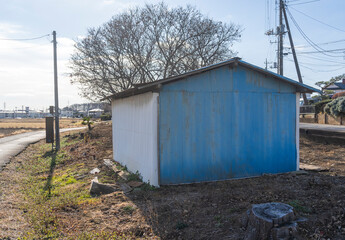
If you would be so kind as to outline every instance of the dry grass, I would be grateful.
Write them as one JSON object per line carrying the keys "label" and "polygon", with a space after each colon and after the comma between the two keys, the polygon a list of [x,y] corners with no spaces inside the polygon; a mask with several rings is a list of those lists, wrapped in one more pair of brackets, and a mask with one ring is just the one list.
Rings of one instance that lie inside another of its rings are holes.
{"label": "dry grass", "polygon": [[[9,128],[21,129],[26,128],[35,129],[41,129],[45,128],[45,119],[41,118],[43,119],[0,119],[0,128],[8,129]],[[81,125],[81,119],[65,118],[67,119],[60,119],[60,125],[62,128],[75,126],[77,125]]]}
{"label": "dry grass", "polygon": [[0,238],[25,236],[21,239],[153,239],[244,239],[245,233],[241,220],[252,204],[268,202],[283,202],[294,206],[298,217],[307,218],[308,222],[298,222],[298,233],[302,239],[344,239],[345,231],[345,170],[344,145],[324,144],[312,141],[301,137],[301,162],[323,166],[322,162],[335,164],[328,172],[299,174],[290,173],[227,181],[170,186],[163,186],[157,189],[144,185],[128,193],[124,193],[119,189],[113,193],[96,197],[90,196],[88,192],[90,182],[95,176],[89,172],[97,166],[101,171],[97,176],[101,183],[111,183],[116,186],[121,183],[121,179],[103,164],[103,159],[112,157],[111,125],[107,122],[95,126],[89,139],[84,138],[79,134],[71,134],[62,137],[61,150],[57,155],[50,152],[50,146],[41,142],[33,145],[12,160],[0,174]]}
{"label": "dry grass", "polygon": [[[45,129],[45,119],[43,118],[41,119],[0,119],[0,138],[3,137],[21,133],[32,131],[36,130]],[[67,119],[63,118],[65,119],[60,119],[60,127],[62,128],[75,127],[81,126],[82,119],[69,118]]]}

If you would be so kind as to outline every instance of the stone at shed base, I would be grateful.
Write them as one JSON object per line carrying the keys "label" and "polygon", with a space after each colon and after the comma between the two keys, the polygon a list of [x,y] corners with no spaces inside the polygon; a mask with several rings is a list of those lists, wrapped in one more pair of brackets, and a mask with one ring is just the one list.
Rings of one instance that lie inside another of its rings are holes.
{"label": "stone at shed base", "polygon": [[128,192],[132,191],[132,189],[128,184],[124,183],[122,183],[121,185],[120,183],[120,188],[124,193],[128,193]]}
{"label": "stone at shed base", "polygon": [[90,194],[93,195],[97,195],[108,194],[116,191],[116,188],[110,185],[106,184],[102,184],[98,182],[98,178],[96,176],[91,182],[90,190]]}
{"label": "stone at shed base", "polygon": [[90,174],[94,174],[92,175],[99,173],[100,171],[100,169],[96,168],[92,169],[90,172]]}
{"label": "stone at shed base", "polygon": [[282,203],[272,203],[256,204],[252,205],[252,208],[247,211],[247,215],[246,228],[247,229],[245,239],[248,240],[267,239],[278,240],[285,239],[289,239],[293,238],[296,234],[297,230],[297,223],[293,221],[295,220],[295,217],[292,206]]}

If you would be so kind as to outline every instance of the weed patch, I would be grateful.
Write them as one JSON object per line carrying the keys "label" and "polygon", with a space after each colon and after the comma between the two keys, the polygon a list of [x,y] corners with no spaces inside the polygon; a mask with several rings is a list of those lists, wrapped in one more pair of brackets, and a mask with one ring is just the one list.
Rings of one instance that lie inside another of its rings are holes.
{"label": "weed patch", "polygon": [[[85,200],[90,198],[87,187],[84,187],[85,183],[76,179],[70,172],[74,171],[73,166],[72,169],[66,163],[70,160],[70,156],[63,150],[57,153],[52,151],[46,151],[50,148],[46,144],[37,149],[38,154],[31,159],[22,167],[27,176],[22,187],[27,203],[22,206],[26,212],[26,216],[33,230],[28,232],[25,237],[27,239],[55,239],[61,236],[59,221],[56,213],[58,210],[71,211],[76,210],[82,201],[84,205],[91,201]],[[65,139],[61,142],[66,142]]]}
{"label": "weed patch", "polygon": [[122,211],[128,214],[132,214],[135,210],[135,208],[133,206],[129,205],[122,207]]}
{"label": "weed patch", "polygon": [[302,205],[298,200],[294,200],[288,203],[288,204],[292,206],[297,212],[306,213],[312,213],[312,210],[311,209],[307,207]]}

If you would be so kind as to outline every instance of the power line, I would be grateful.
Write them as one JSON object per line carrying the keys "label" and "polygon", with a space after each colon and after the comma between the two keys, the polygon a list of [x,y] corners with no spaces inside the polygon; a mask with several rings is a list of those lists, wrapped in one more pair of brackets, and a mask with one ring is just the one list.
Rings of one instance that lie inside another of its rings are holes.
{"label": "power line", "polygon": [[38,48],[40,47],[49,45],[52,43],[46,43],[44,44],[38,44],[33,46],[25,47],[10,47],[0,48],[0,50],[2,49],[9,50],[13,50],[28,49]]}
{"label": "power line", "polygon": [[335,59],[322,58],[308,55],[302,55],[301,57],[312,59],[325,62],[329,62],[338,63],[342,64],[345,63],[345,62],[337,61],[333,60]]}
{"label": "power line", "polygon": [[292,4],[289,4],[290,6],[295,5],[299,5],[311,3],[316,2],[321,0],[312,0],[310,1],[304,2]]}
{"label": "power line", "polygon": [[[340,67],[340,68],[328,70],[324,70],[316,69],[310,67],[304,64],[308,64],[306,63],[300,63],[300,65],[304,68],[308,69],[314,72],[332,72],[340,70],[345,69],[345,66]],[[293,62],[293,60],[289,59],[286,60]]]}
{"label": "power line", "polygon": [[[345,42],[345,39],[340,39],[342,40],[331,41],[329,42],[317,43],[317,45],[326,45],[338,43],[343,42]],[[310,46],[304,45],[300,45],[295,48],[307,47],[311,47]]]}
{"label": "power line", "polygon": [[51,35],[49,34],[48,34],[41,36],[32,38],[28,38],[16,39],[4,38],[0,38],[0,40],[9,41],[27,41],[39,39],[49,36]]}
{"label": "power line", "polygon": [[306,52],[302,51],[298,52],[301,54],[316,53],[323,52],[321,53],[326,52],[344,52],[345,50],[345,48],[341,48],[339,49],[324,50],[320,51],[310,51]]}
{"label": "power line", "polygon": [[326,50],[320,47],[309,38],[300,27],[297,22],[292,15],[288,8],[286,8],[287,11],[294,24],[303,37],[310,45],[311,46],[319,53],[323,54],[330,57],[341,57],[338,55],[339,56],[332,55],[325,53]]}
{"label": "power line", "polygon": [[300,11],[292,7],[291,6],[290,4],[290,8],[309,18],[322,24],[329,27],[342,32],[345,32],[345,30],[341,29],[326,23],[319,20]]}
{"label": "power line", "polygon": [[[343,69],[345,69],[345,65],[344,67],[342,67],[336,69],[328,70],[324,70],[316,69],[309,67],[305,65],[304,64],[304,63],[299,64],[304,68],[308,69],[314,72],[332,72],[337,71]],[[293,61],[293,60],[288,59],[288,61],[294,62]]]}

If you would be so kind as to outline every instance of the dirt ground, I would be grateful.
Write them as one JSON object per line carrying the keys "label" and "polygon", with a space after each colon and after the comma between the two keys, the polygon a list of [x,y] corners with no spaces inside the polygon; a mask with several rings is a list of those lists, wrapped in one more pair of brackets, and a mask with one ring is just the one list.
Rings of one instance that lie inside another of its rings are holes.
{"label": "dirt ground", "polygon": [[[306,220],[298,223],[298,233],[301,239],[345,239],[345,150],[343,145],[318,143],[302,136],[300,143],[300,162],[318,165],[329,170],[322,172],[308,172],[304,174],[291,173],[276,175],[266,175],[254,178],[174,186],[164,186],[158,189],[144,185],[128,193],[119,190],[113,193],[81,201],[75,204],[69,204],[52,210],[56,224],[57,239],[108,239],[97,234],[113,233],[126,234],[124,239],[243,239],[245,232],[241,219],[252,204],[270,202],[283,202],[293,206],[298,217]],[[86,142],[73,135],[67,136],[64,150],[68,160],[56,165],[54,172],[57,176],[63,172],[67,172],[76,179],[83,178],[68,187],[78,187],[82,191],[87,191],[94,176],[88,172],[97,166],[101,171],[98,176],[100,182],[118,184],[121,180],[103,164],[103,158],[112,158],[111,124],[100,124],[95,126],[92,137]],[[33,145],[14,159],[0,174],[0,237],[14,239],[33,230],[22,202],[31,198],[21,190],[21,182],[25,177],[26,172],[21,167],[40,150],[45,143],[41,142]],[[45,171],[34,176],[46,181],[48,177]],[[68,170],[74,166],[82,166],[72,173]]]}
{"label": "dirt ground", "polygon": [[[0,119],[0,138],[3,137],[12,135],[31,131],[40,130],[45,128],[45,120],[44,118],[40,119],[34,119],[29,118],[25,119]],[[62,118],[64,119],[60,119],[60,124],[61,128],[73,127],[77,127],[81,125],[81,119],[69,118]]]}

